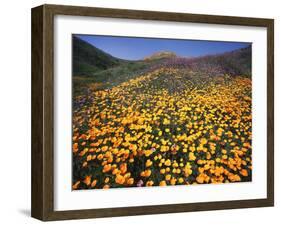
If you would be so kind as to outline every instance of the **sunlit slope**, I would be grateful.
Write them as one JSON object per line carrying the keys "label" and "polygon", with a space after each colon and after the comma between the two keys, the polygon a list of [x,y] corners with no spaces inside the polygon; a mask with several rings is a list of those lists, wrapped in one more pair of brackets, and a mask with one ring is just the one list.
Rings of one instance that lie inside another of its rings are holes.
{"label": "sunlit slope", "polygon": [[193,66],[187,65],[183,67],[168,67],[167,61],[163,67],[158,67],[110,88],[99,90],[92,84],[87,90],[87,94],[77,96],[74,101],[73,124],[73,189],[121,187],[128,186],[182,185],[212,183],[223,183],[245,181],[251,181],[252,160],[251,155],[252,124],[251,111],[251,79],[242,74],[230,75],[220,71],[216,74],[203,69],[202,73]]}

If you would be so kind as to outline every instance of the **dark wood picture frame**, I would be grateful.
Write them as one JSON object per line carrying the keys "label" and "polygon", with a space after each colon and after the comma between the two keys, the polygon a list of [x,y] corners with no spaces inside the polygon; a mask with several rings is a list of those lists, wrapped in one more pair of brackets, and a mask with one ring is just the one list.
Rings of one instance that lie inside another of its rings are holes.
{"label": "dark wood picture frame", "polygon": [[[32,9],[32,188],[31,213],[32,217],[45,221],[56,220],[108,217],[132,215],[153,214],[194,211],[227,209],[274,206],[274,20],[270,19],[218,16],[175,13],[115,9],[52,5],[43,5]],[[54,211],[54,195],[53,180],[54,176],[53,147],[53,140],[54,106],[53,102],[54,96],[53,75],[53,54],[54,44],[53,40],[54,32],[54,15],[92,16],[99,17],[123,18],[149,20],[187,22],[214,24],[234,25],[264,27],[267,28],[267,198],[261,199],[196,203],[130,207],[63,211]]]}

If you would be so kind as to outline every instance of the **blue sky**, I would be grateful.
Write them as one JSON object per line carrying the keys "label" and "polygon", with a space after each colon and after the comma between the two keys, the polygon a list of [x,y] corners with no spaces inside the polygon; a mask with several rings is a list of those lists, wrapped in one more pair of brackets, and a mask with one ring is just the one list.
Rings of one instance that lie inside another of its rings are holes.
{"label": "blue sky", "polygon": [[138,60],[151,55],[156,52],[165,51],[170,51],[175,53],[179,56],[186,57],[192,57],[213,54],[221,53],[245,47],[251,44],[250,43],[232,42],[211,41],[187,40],[170,39],[148,38],[137,38],[125,37],[107,36],[85,35],[74,35],[115,57],[123,59],[132,60]]}

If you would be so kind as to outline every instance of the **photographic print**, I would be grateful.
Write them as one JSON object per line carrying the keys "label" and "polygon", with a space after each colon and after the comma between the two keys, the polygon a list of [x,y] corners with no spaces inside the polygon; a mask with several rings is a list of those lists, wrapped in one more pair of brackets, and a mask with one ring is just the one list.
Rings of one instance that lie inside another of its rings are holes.
{"label": "photographic print", "polygon": [[198,40],[191,40],[85,35],[73,34],[72,39],[72,190],[161,186],[206,184],[248,182],[252,180],[252,54],[251,43]]}

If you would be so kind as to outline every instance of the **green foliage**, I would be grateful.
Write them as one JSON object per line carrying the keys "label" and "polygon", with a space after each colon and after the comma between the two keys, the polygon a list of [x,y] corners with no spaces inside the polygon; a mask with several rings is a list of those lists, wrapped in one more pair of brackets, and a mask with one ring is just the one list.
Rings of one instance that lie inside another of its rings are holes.
{"label": "green foliage", "polygon": [[75,75],[84,76],[93,75],[93,73],[98,71],[107,69],[111,67],[116,66],[125,61],[116,58],[106,53],[99,49],[84,41],[80,39],[75,36],[74,35],[72,40],[73,48],[73,74]]}

